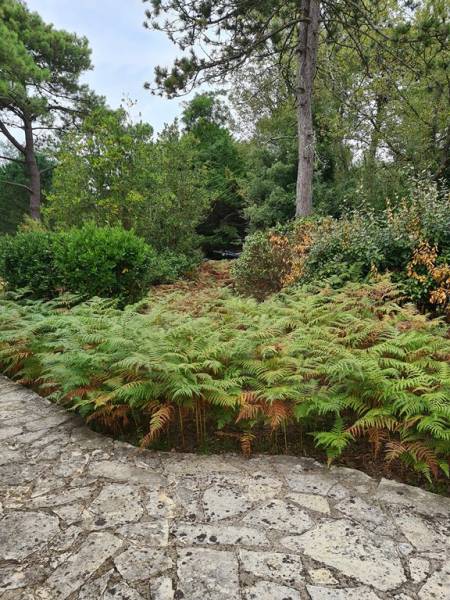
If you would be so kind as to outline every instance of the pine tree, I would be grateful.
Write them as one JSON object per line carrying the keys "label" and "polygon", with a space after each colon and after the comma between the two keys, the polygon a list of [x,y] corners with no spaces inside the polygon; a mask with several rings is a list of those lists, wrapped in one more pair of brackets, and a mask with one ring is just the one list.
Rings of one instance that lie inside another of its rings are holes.
{"label": "pine tree", "polygon": [[[172,97],[203,83],[221,83],[249,63],[263,70],[268,63],[277,64],[293,92],[296,100],[298,133],[298,168],[296,198],[296,216],[305,216],[311,213],[315,149],[315,135],[313,123],[313,98],[315,74],[318,68],[319,47],[327,43],[330,49],[351,47],[360,58],[362,79],[371,77],[369,56],[377,56],[377,69],[388,71],[395,65],[414,71],[414,58],[402,55],[401,47],[410,47],[408,36],[412,17],[425,3],[405,0],[241,0],[144,0],[153,6],[147,10],[146,27],[165,32],[182,53],[171,69],[157,67],[155,71],[156,86],[152,91]],[[442,31],[442,24],[436,19],[428,24],[426,35],[431,39],[437,30]],[[376,149],[376,137],[372,147]]]}
{"label": "pine tree", "polygon": [[[91,67],[89,46],[86,39],[64,31],[54,29],[53,25],[45,23],[38,14],[31,12],[21,0],[1,0],[0,5],[0,133],[19,156],[6,155],[0,158],[18,162],[26,167],[28,181],[24,186],[29,193],[31,218],[39,220],[41,200],[41,173],[36,156],[36,142],[37,132],[53,130],[77,116],[81,108],[88,105],[94,98],[86,86],[79,83],[80,75]],[[15,133],[18,128],[22,130],[23,138]]]}

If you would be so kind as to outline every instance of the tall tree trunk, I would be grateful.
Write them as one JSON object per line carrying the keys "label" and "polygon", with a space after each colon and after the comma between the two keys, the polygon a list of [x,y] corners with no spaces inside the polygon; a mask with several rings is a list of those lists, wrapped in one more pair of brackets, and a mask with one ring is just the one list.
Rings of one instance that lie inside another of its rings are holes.
{"label": "tall tree trunk", "polygon": [[29,179],[30,195],[30,214],[33,220],[41,221],[41,177],[39,168],[37,163],[34,146],[34,140],[31,120],[24,118],[25,144],[25,158],[27,171]]}
{"label": "tall tree trunk", "polygon": [[443,178],[444,180],[448,180],[450,176],[450,126],[448,126],[446,130],[445,139],[441,153],[441,157],[439,165],[434,177],[437,179]]}
{"label": "tall tree trunk", "polygon": [[366,155],[366,163],[369,168],[373,168],[376,162],[377,154],[379,148],[384,115],[386,106],[388,102],[388,97],[382,94],[377,94],[375,101],[375,113],[372,122],[372,130],[370,142]]}
{"label": "tall tree trunk", "polygon": [[319,40],[318,37],[320,10],[320,0],[300,0],[300,7],[302,18],[299,29],[298,55],[299,61],[297,99],[298,141],[299,157],[296,196],[296,216],[301,217],[311,215],[312,207],[312,187],[314,167],[314,134],[312,110],[312,98]]}

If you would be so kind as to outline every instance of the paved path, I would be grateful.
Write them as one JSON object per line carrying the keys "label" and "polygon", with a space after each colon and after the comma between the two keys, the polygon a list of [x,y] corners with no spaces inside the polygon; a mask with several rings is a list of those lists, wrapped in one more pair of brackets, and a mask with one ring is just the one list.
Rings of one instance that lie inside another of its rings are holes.
{"label": "paved path", "polygon": [[312,460],[289,457],[260,457],[249,460],[236,456],[206,456],[151,453],[92,433],[75,418],[28,391],[0,377],[0,600],[99,600],[229,600],[360,600],[393,599],[448,600],[450,596],[450,500],[384,479],[379,483],[359,471],[341,468],[328,471]]}

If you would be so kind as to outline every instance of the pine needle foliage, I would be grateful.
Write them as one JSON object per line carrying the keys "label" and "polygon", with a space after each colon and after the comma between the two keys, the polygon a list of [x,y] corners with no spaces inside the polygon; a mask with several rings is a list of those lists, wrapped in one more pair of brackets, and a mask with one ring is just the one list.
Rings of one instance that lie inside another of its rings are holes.
{"label": "pine needle foliage", "polygon": [[438,319],[430,320],[410,305],[402,305],[398,290],[385,276],[370,284],[349,284],[342,288],[304,286],[278,295],[262,303],[233,296],[226,287],[210,293],[189,310],[180,294],[160,296],[119,311],[111,301],[96,299],[72,306],[70,301],[31,302],[7,293],[0,297],[0,364],[4,373],[38,389],[53,400],[78,413],[95,426],[115,434],[133,430],[143,446],[149,446],[170,428],[183,438],[185,423],[193,424],[200,444],[210,426],[224,431],[224,435],[235,436],[245,455],[250,453],[260,430],[271,430],[285,435],[287,426],[298,422],[332,462],[361,437],[372,445],[374,454],[385,455],[387,461],[399,461],[430,479],[449,475],[450,437],[450,340],[447,326]]}

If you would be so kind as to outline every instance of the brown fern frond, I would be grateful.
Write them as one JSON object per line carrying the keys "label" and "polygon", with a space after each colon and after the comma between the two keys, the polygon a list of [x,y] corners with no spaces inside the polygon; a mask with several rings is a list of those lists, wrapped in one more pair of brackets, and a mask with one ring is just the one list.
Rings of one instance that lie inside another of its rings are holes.
{"label": "brown fern frond", "polygon": [[108,404],[98,409],[86,419],[88,423],[97,422],[105,429],[115,434],[123,432],[129,426],[129,415],[131,411],[131,407],[125,404],[115,405]]}
{"label": "brown fern frond", "polygon": [[161,406],[153,412],[150,422],[150,427],[149,431],[142,440],[140,445],[144,448],[149,446],[161,433],[169,424],[173,417],[174,411],[173,406],[167,404]]}
{"label": "brown fern frond", "polygon": [[389,440],[389,434],[385,430],[381,430],[377,428],[372,428],[367,431],[368,439],[373,448],[374,456],[377,457],[381,450],[383,444]]}
{"label": "brown fern frond", "polygon": [[439,465],[438,460],[435,453],[427,446],[420,441],[416,441],[408,445],[408,452],[418,461],[424,462],[428,466],[435,477],[437,477],[439,469]]}
{"label": "brown fern frond", "polygon": [[439,463],[435,453],[428,447],[420,441],[410,442],[394,442],[396,441],[387,443],[386,459],[390,462],[399,458],[404,454],[408,454],[417,462],[422,462],[426,464],[435,477],[437,477],[439,470]]}
{"label": "brown fern frond", "polygon": [[407,446],[401,442],[393,440],[387,443],[386,446],[386,450],[385,455],[387,462],[391,462],[398,459],[401,455],[407,452]]}
{"label": "brown fern frond", "polygon": [[240,439],[241,449],[243,454],[248,457],[251,455],[252,451],[252,444],[256,437],[255,435],[249,432],[247,432],[242,435],[241,435]]}
{"label": "brown fern frond", "polygon": [[146,413],[153,414],[161,405],[159,401],[155,400],[151,400],[144,406],[144,410]]}
{"label": "brown fern frond", "polygon": [[68,392],[64,395],[63,400],[67,400],[68,401],[72,400],[76,398],[84,398],[90,392],[96,389],[96,387],[91,385],[85,385],[87,386],[82,386],[72,390]]}
{"label": "brown fern frond", "polygon": [[243,420],[253,419],[257,417],[258,413],[262,410],[262,406],[258,400],[256,392],[252,391],[244,391],[241,395],[238,401],[241,407],[238,415],[236,419],[236,422]]}
{"label": "brown fern frond", "polygon": [[256,418],[263,409],[262,404],[247,404],[242,406],[240,410],[236,419],[236,423],[242,420],[247,420]]}
{"label": "brown fern frond", "polygon": [[286,403],[282,401],[278,401],[268,404],[267,403],[265,413],[269,418],[272,429],[275,429],[279,427],[288,420],[292,412],[290,407]]}

